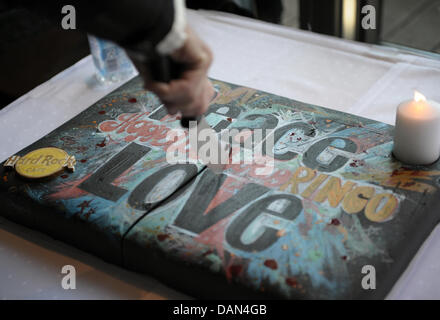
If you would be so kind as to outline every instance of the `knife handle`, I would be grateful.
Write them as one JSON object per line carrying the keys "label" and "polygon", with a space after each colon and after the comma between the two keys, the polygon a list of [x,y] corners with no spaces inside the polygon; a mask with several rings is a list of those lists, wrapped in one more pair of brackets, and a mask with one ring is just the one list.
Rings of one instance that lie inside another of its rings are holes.
{"label": "knife handle", "polygon": [[[169,83],[173,79],[178,78],[183,71],[183,65],[176,62],[168,56],[160,55],[156,55],[152,60],[150,64],[150,71],[154,80],[156,81]],[[191,117],[183,116],[180,121],[181,126],[185,128],[189,128],[189,121],[195,121],[199,122],[200,116]]]}
{"label": "knife handle", "polygon": [[178,63],[173,60],[168,56],[161,55],[155,54],[149,62],[150,64],[149,68],[151,73],[151,75],[154,81],[169,83],[171,80],[179,78],[180,75],[183,71],[183,64]]}
{"label": "knife handle", "polygon": [[189,122],[192,121],[197,121],[198,124],[202,116],[189,116],[191,117],[186,116],[184,117],[182,117],[180,121],[181,126],[185,128],[189,128]]}

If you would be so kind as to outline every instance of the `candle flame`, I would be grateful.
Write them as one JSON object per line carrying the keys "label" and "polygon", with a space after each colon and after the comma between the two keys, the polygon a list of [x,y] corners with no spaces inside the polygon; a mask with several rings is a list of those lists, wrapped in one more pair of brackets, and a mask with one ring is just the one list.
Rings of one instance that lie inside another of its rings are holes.
{"label": "candle flame", "polygon": [[422,94],[419,92],[415,90],[414,93],[414,100],[417,101],[415,102],[426,101],[426,97]]}

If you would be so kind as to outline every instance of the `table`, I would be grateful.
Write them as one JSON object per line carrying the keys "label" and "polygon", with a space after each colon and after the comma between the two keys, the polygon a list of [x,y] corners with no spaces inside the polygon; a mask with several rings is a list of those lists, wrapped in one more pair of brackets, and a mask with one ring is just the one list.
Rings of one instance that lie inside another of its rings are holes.
{"label": "table", "polygon": [[[395,108],[401,101],[412,98],[413,90],[417,89],[431,99],[440,101],[440,61],[388,47],[362,44],[218,12],[188,10],[188,22],[209,45],[214,53],[214,61],[209,74],[213,78],[255,88],[290,98],[373,119],[394,125]],[[163,285],[150,277],[134,273],[115,266],[42,234],[1,219],[0,224],[0,299],[185,299],[190,298]],[[88,56],[18,99],[0,111],[0,131],[2,138],[0,153],[0,161],[42,137],[79,113],[121,84],[116,84],[106,87],[99,86],[94,79],[94,69],[92,59]],[[440,247],[440,227],[437,226],[389,294],[388,299],[440,298]],[[61,286],[61,268],[67,264],[75,266],[77,276],[77,290],[64,290]]]}

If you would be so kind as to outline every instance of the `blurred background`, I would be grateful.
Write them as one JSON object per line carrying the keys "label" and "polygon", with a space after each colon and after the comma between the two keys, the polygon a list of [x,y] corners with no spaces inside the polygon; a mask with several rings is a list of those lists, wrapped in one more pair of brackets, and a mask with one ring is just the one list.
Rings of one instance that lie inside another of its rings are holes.
{"label": "blurred background", "polygon": [[[187,7],[195,9],[217,10],[269,22],[351,40],[397,47],[439,59],[440,55],[440,0],[209,0],[187,0]],[[0,83],[0,109],[27,92],[73,64],[90,53],[86,35],[77,30],[62,30],[60,24],[54,25],[38,16],[33,15],[25,9],[9,5],[0,1],[0,68],[1,72]],[[363,15],[360,9],[366,5],[373,5],[376,9],[376,29],[365,30],[360,26]]]}

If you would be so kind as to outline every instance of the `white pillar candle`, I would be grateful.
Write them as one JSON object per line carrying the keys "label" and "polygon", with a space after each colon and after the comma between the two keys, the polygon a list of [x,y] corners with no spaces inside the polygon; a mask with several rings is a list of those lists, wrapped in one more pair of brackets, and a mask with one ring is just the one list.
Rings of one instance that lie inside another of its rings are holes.
{"label": "white pillar candle", "polygon": [[426,165],[434,162],[440,157],[440,104],[433,101],[427,101],[423,95],[416,91],[414,95],[414,100],[401,103],[397,109],[393,153],[395,157],[404,163],[415,165]]}

